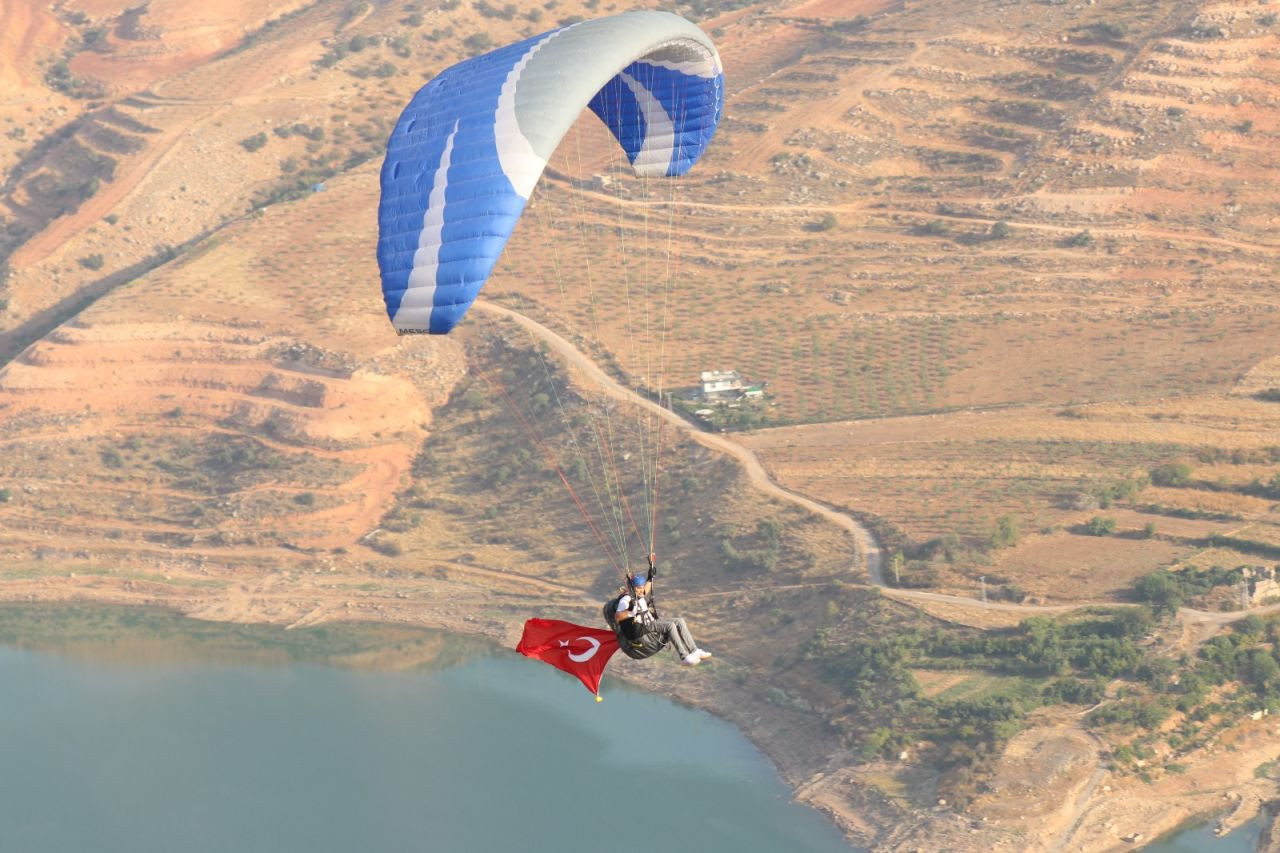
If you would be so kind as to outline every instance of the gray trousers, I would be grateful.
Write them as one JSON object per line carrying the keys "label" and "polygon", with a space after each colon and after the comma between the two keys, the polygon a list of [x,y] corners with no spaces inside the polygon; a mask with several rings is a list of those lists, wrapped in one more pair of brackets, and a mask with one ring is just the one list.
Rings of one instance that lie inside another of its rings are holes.
{"label": "gray trousers", "polygon": [[663,636],[670,642],[678,656],[682,658],[686,657],[694,651],[697,647],[683,617],[655,619],[651,624],[650,630]]}

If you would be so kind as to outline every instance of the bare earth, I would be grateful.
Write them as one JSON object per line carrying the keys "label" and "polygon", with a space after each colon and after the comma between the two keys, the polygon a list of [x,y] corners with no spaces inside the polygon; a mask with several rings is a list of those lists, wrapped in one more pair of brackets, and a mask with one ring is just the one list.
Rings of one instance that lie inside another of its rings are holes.
{"label": "bare earth", "polygon": [[[559,175],[588,176],[616,165],[590,151],[603,132],[585,120],[557,157],[478,309],[484,335],[516,324],[566,363],[584,394],[643,409],[684,433],[694,467],[729,458],[742,469],[695,521],[718,534],[744,519],[785,517],[793,577],[749,584],[709,568],[672,584],[719,655],[695,676],[671,663],[615,667],[620,676],[728,718],[773,759],[799,799],[825,812],[854,840],[881,850],[1129,850],[1195,815],[1222,813],[1224,828],[1239,825],[1280,792],[1254,770],[1280,757],[1280,731],[1271,716],[1243,722],[1149,781],[1109,771],[1108,747],[1062,709],[1042,713],[1009,742],[982,797],[962,813],[938,801],[936,772],[909,752],[898,761],[862,762],[811,709],[768,698],[731,607],[742,596],[776,596],[821,618],[824,591],[841,584],[882,586],[889,566],[861,518],[883,523],[915,543],[950,534],[981,540],[997,516],[1015,514],[1025,535],[986,566],[949,569],[929,591],[884,590],[888,605],[983,629],[1119,598],[1138,576],[1175,565],[1234,564],[1240,553],[1203,544],[1214,533],[1280,543],[1280,506],[1241,487],[1275,474],[1276,404],[1260,397],[1280,385],[1277,177],[1280,172],[1280,33],[1262,5],[1168,0],[1146,5],[810,0],[746,6],[700,22],[722,46],[729,101],[716,144],[686,183],[664,192],[577,190]],[[590,620],[597,559],[496,537],[395,554],[380,552],[406,506],[444,527],[479,514],[464,496],[437,494],[421,454],[445,406],[472,374],[460,339],[395,339],[383,317],[372,254],[379,148],[399,107],[428,76],[472,51],[463,40],[480,32],[503,44],[593,9],[569,1],[540,16],[485,17],[469,2],[450,9],[336,2],[0,3],[0,477],[0,601],[161,605],[200,619],[299,626],[349,619],[428,625],[514,643],[531,598],[545,614]],[[581,268],[588,257],[603,269],[672,267],[692,307],[671,319],[666,387],[680,387],[714,364],[769,383],[768,417],[789,424],[727,436],[699,431],[604,376],[602,355],[630,377],[649,374],[633,346],[621,288],[533,278],[527,267]],[[1146,488],[1135,503],[1111,509],[1122,537],[1084,536],[1090,489],[1184,459],[1197,464],[1194,488]],[[621,247],[581,236],[662,218],[687,239],[674,258],[658,240]],[[1190,652],[1240,614],[1182,611],[1177,647]],[[979,583],[1017,585],[1023,603],[976,601]],[[88,94],[53,73],[59,57]]]}

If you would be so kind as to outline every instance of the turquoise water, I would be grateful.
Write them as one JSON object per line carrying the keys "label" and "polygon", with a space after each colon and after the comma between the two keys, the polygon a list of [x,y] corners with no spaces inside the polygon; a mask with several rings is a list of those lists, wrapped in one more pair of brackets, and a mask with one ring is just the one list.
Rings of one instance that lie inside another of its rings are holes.
{"label": "turquoise water", "polygon": [[1264,828],[1264,818],[1259,817],[1225,836],[1219,838],[1213,834],[1214,821],[1182,831],[1172,838],[1157,841],[1141,849],[1144,853],[1254,853],[1259,839]]}
{"label": "turquoise water", "polygon": [[438,671],[372,672],[303,663],[128,662],[114,649],[110,663],[0,645],[0,851],[127,853],[225,851],[274,853],[338,851],[594,851],[656,845],[663,851],[850,851],[833,827],[815,811],[796,805],[770,765],[735,729],[712,716],[606,681],[604,703],[596,704],[577,682],[544,665],[504,652],[475,656]]}

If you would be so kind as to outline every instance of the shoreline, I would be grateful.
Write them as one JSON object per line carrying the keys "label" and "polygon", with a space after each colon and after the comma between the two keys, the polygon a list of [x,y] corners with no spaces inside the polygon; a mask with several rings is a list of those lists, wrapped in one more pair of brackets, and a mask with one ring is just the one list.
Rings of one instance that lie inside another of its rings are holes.
{"label": "shoreline", "polygon": [[[1212,751],[1196,758],[1182,775],[1166,775],[1148,784],[1134,777],[1113,778],[1104,770],[1098,785],[1080,799],[1019,825],[1016,821],[1002,823],[937,807],[912,807],[893,800],[868,781],[866,768],[829,751],[833,738],[810,725],[805,728],[804,714],[759,700],[743,701],[720,685],[682,678],[687,670],[659,665],[639,673],[621,667],[610,674],[627,683],[710,713],[734,726],[772,764],[797,801],[816,810],[833,823],[851,845],[873,850],[949,849],[959,851],[1135,850],[1203,815],[1226,815],[1217,819],[1225,834],[1255,820],[1268,803],[1280,797],[1276,781],[1254,774],[1257,767],[1280,758],[1280,720],[1249,721],[1230,732]],[[0,603],[22,606],[117,606],[165,609],[191,619],[232,624],[270,624],[285,627],[342,622],[412,626],[483,638],[513,649],[519,626],[481,616],[467,606],[433,607],[430,614],[403,599],[373,599],[319,613],[305,606],[271,614],[284,597],[260,599],[257,607],[244,607],[233,620],[210,599],[152,590],[144,593],[101,586],[80,590],[46,581],[15,581],[0,591]],[[1276,839],[1269,850],[1280,850],[1280,827],[1273,821],[1263,834]],[[835,760],[825,769],[815,769],[815,757],[825,752]],[[316,618],[288,618],[303,608]]]}

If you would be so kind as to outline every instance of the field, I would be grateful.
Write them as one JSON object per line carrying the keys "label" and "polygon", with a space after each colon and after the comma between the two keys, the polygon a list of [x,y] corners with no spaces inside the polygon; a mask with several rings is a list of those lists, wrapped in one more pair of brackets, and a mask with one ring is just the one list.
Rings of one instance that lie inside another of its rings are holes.
{"label": "field", "polygon": [[[1140,575],[1185,562],[1201,565],[1210,536],[1253,537],[1251,525],[1274,525],[1276,500],[1249,494],[1255,483],[1268,481],[1276,472],[1275,404],[1239,394],[1067,407],[1011,407],[975,412],[765,430],[741,437],[783,482],[835,505],[881,519],[906,547],[954,536],[965,549],[986,546],[1002,516],[1014,519],[1018,542],[942,566],[938,583],[966,595],[977,595],[982,576],[993,590],[1007,584],[1040,601],[1055,602],[1121,598]],[[1186,464],[1192,471],[1186,484],[1175,488],[1148,485],[1152,470],[1167,464]],[[1259,562],[1258,554],[1219,548],[1215,559],[1228,568]],[[1115,520],[1113,536],[1090,536],[1087,523],[1099,516]],[[1121,484],[1130,484],[1136,490],[1122,495]]]}
{"label": "field", "polygon": [[[770,386],[765,422],[828,421],[987,406],[1131,400],[1226,390],[1255,364],[1275,354],[1277,242],[1267,237],[1275,218],[1264,187],[1277,164],[1263,140],[1277,120],[1263,93],[1274,79],[1274,32],[1234,28],[1230,37],[1196,35],[1225,15],[1248,24],[1250,16],[1225,6],[1115,4],[1085,9],[998,8],[932,2],[850,24],[847,9],[754,15],[749,26],[727,27],[722,47],[731,88],[721,148],[676,188],[657,187],[613,173],[607,157],[583,163],[582,151],[610,151],[603,134],[586,127],[556,165],[563,174],[605,173],[608,188],[589,192],[558,181],[544,183],[535,213],[518,234],[499,285],[547,307],[549,314],[614,354],[632,376],[654,373],[634,355],[636,281],[673,294],[661,327],[681,344],[662,370],[670,386],[689,385],[700,370],[729,365]],[[758,81],[731,74],[742,36],[790,44],[789,64]],[[675,248],[649,237],[662,211],[681,238]],[[640,238],[597,239],[615,229]],[[592,263],[592,276],[563,274]]]}

